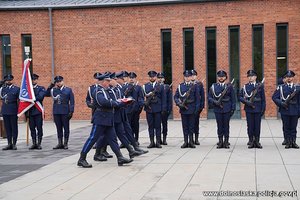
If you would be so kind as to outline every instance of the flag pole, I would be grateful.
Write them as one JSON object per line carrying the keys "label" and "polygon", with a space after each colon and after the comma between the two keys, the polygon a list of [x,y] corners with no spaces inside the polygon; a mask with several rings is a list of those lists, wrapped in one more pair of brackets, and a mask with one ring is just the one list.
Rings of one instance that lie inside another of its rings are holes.
{"label": "flag pole", "polygon": [[29,118],[26,117],[26,143],[28,147],[29,144]]}

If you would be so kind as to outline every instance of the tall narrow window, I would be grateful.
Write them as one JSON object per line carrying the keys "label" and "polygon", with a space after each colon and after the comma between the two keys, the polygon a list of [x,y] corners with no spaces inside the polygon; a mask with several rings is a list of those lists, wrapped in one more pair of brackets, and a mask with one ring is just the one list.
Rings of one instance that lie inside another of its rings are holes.
{"label": "tall narrow window", "polygon": [[[237,26],[233,27],[229,27],[229,59],[230,73],[230,77],[235,79],[235,91],[237,95],[239,91],[240,77],[239,69],[240,67],[240,54],[239,35],[239,27],[235,27]],[[235,118],[240,118],[240,102],[239,104],[237,100],[236,109],[236,111],[234,117]]]}
{"label": "tall narrow window", "polygon": [[277,46],[277,79],[278,79],[284,74],[288,67],[288,26],[287,24],[277,24]]}
{"label": "tall narrow window", "polygon": [[252,47],[253,65],[253,69],[257,72],[258,76],[258,80],[262,80],[263,76],[263,26],[261,25],[256,25],[252,27],[253,34],[253,38],[252,36],[253,41],[252,42],[253,46]]}
{"label": "tall narrow window", "polygon": [[[216,82],[216,70],[217,64],[216,55],[217,57],[216,50],[216,28],[206,28],[206,51],[207,69],[207,85],[208,85],[207,89],[209,90],[209,89],[214,82]],[[213,109],[209,109],[208,112],[208,118],[214,118],[214,116]]]}
{"label": "tall narrow window", "polygon": [[[23,56],[23,60],[25,60],[27,58],[31,58],[32,60],[32,39],[31,34],[23,34],[21,35],[22,37],[22,44]],[[33,67],[33,65],[31,61],[30,67],[31,73],[33,69],[32,65]]]}
{"label": "tall narrow window", "polygon": [[191,70],[189,69],[194,69],[194,29],[192,28],[185,28],[184,30],[183,28],[184,38],[184,65],[185,69]]}
{"label": "tall narrow window", "polygon": [[10,36],[8,35],[2,35],[1,37],[2,55],[2,70],[3,76],[8,74],[11,73],[12,73],[11,60],[11,47]]}
{"label": "tall narrow window", "polygon": [[161,31],[162,47],[162,65],[163,71],[165,75],[165,81],[167,84],[171,84],[172,80],[172,59],[171,42],[171,30],[169,29],[165,30],[163,30]]}

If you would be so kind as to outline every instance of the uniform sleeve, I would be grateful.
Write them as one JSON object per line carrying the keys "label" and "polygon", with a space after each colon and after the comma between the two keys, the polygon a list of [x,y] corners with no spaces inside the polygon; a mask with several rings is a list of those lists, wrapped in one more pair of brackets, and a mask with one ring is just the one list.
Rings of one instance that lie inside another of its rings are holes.
{"label": "uniform sleeve", "polygon": [[231,84],[230,88],[231,86],[231,104],[232,102],[231,106],[231,110],[235,110],[236,108],[236,97],[234,89]]}
{"label": "uniform sleeve", "polygon": [[274,92],[272,96],[272,99],[275,104],[279,107],[280,107],[281,103],[280,94],[280,90],[278,86],[277,88]]}
{"label": "uniform sleeve", "polygon": [[172,93],[171,89],[169,85],[167,85],[166,89],[167,87],[166,95],[167,93],[167,110],[169,113],[172,109]]}
{"label": "uniform sleeve", "polygon": [[175,104],[178,105],[180,103],[179,94],[179,90],[180,84],[176,90],[174,97]]}
{"label": "uniform sleeve", "polygon": [[141,86],[137,87],[139,88],[138,91],[138,92],[137,96],[139,109],[141,109],[143,107],[144,103],[144,96],[143,91]]}
{"label": "uniform sleeve", "polygon": [[205,106],[205,94],[203,84],[200,84],[199,87],[200,92],[199,90],[200,98],[200,110],[204,110],[203,109]]}
{"label": "uniform sleeve", "polygon": [[266,100],[264,86],[262,86],[261,91],[261,96],[262,110],[265,111],[266,109]]}
{"label": "uniform sleeve", "polygon": [[213,103],[214,100],[212,92],[212,85],[208,93],[208,103],[210,107],[213,107],[214,104]]}
{"label": "uniform sleeve", "polygon": [[245,100],[246,100],[244,97],[244,92],[243,88],[242,88],[239,93],[239,100],[240,102],[245,104]]}
{"label": "uniform sleeve", "polygon": [[44,99],[46,92],[45,88],[41,86],[40,85],[40,90],[39,90],[37,95],[36,93],[36,101],[42,102]]}
{"label": "uniform sleeve", "polygon": [[196,110],[197,112],[200,111],[201,102],[200,95],[200,90],[199,92],[200,88],[200,87],[196,85],[195,86],[195,94],[196,106]]}
{"label": "uniform sleeve", "polygon": [[167,111],[167,96],[165,91],[164,90],[164,86],[162,86],[160,87],[161,91],[161,95],[162,99],[161,98],[162,102],[162,111]]}
{"label": "uniform sleeve", "polygon": [[69,103],[70,112],[72,112],[73,114],[75,105],[75,100],[74,95],[72,89],[70,89],[70,105]]}

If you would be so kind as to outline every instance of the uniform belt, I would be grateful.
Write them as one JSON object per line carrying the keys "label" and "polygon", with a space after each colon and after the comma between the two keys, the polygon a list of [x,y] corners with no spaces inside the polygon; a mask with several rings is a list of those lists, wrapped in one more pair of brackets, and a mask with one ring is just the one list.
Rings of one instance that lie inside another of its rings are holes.
{"label": "uniform belt", "polygon": [[54,104],[68,104],[68,102],[62,102],[54,101]]}
{"label": "uniform belt", "polygon": [[112,112],[115,110],[112,108],[97,108],[96,110],[104,112]]}
{"label": "uniform belt", "polygon": [[229,98],[226,98],[222,99],[222,102],[227,102],[231,99]]}
{"label": "uniform belt", "polygon": [[297,101],[293,101],[295,100],[291,101],[290,100],[289,104],[297,104]]}
{"label": "uniform belt", "polygon": [[254,98],[254,102],[258,102],[261,101],[261,98]]}
{"label": "uniform belt", "polygon": [[6,102],[4,101],[5,104],[16,104],[17,102],[18,101]]}

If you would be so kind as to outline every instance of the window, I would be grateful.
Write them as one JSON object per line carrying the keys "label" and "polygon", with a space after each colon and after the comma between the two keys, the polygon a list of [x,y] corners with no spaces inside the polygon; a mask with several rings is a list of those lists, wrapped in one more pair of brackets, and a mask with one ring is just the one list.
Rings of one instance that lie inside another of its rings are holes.
{"label": "window", "polygon": [[161,30],[162,48],[162,68],[165,75],[165,83],[170,84],[171,84],[172,80],[172,60],[171,41],[171,30],[169,29],[164,29],[166,30]]}
{"label": "window", "polygon": [[[235,92],[237,96],[239,92],[240,78],[239,70],[240,66],[240,57],[239,52],[240,54],[239,35],[239,27],[237,26],[233,26],[235,27],[229,27],[229,63],[230,75],[231,79],[235,78]],[[235,113],[233,117],[236,118],[240,118],[240,105],[239,101],[236,101],[236,109]]]}
{"label": "window", "polygon": [[288,49],[288,25],[286,24],[277,24],[277,38],[276,36],[277,42],[277,46],[276,44],[277,52],[277,79],[279,79],[286,71],[288,67],[288,53],[287,55]]}
{"label": "window", "polygon": [[252,38],[252,49],[253,65],[253,69],[257,72],[258,76],[258,80],[262,80],[263,76],[264,76],[263,73],[263,26],[261,25],[254,25],[252,28],[253,37]]}
{"label": "window", "polygon": [[217,64],[216,55],[216,29],[214,28],[206,28],[206,49],[207,67],[207,79],[209,88],[216,80],[216,68]]}
{"label": "window", "polygon": [[[32,41],[31,34],[23,34],[21,35],[22,39],[22,44],[23,60],[25,60],[27,58],[31,58],[32,60]],[[30,68],[31,73],[33,69],[32,65],[32,62],[31,61]]]}
{"label": "window", "polygon": [[2,35],[1,38],[2,56],[2,70],[3,76],[8,74],[12,73],[11,60],[11,47],[10,36],[8,35]]}
{"label": "window", "polygon": [[[212,84],[216,82],[217,59],[216,38],[216,28],[206,28],[206,48],[207,74],[207,92],[209,92],[209,90]],[[214,114],[213,109],[209,109],[208,112],[208,118],[214,118],[215,115]]]}
{"label": "window", "polygon": [[185,69],[189,70],[194,69],[194,32],[193,28],[185,28],[184,30],[183,28],[184,36],[184,65]]}

